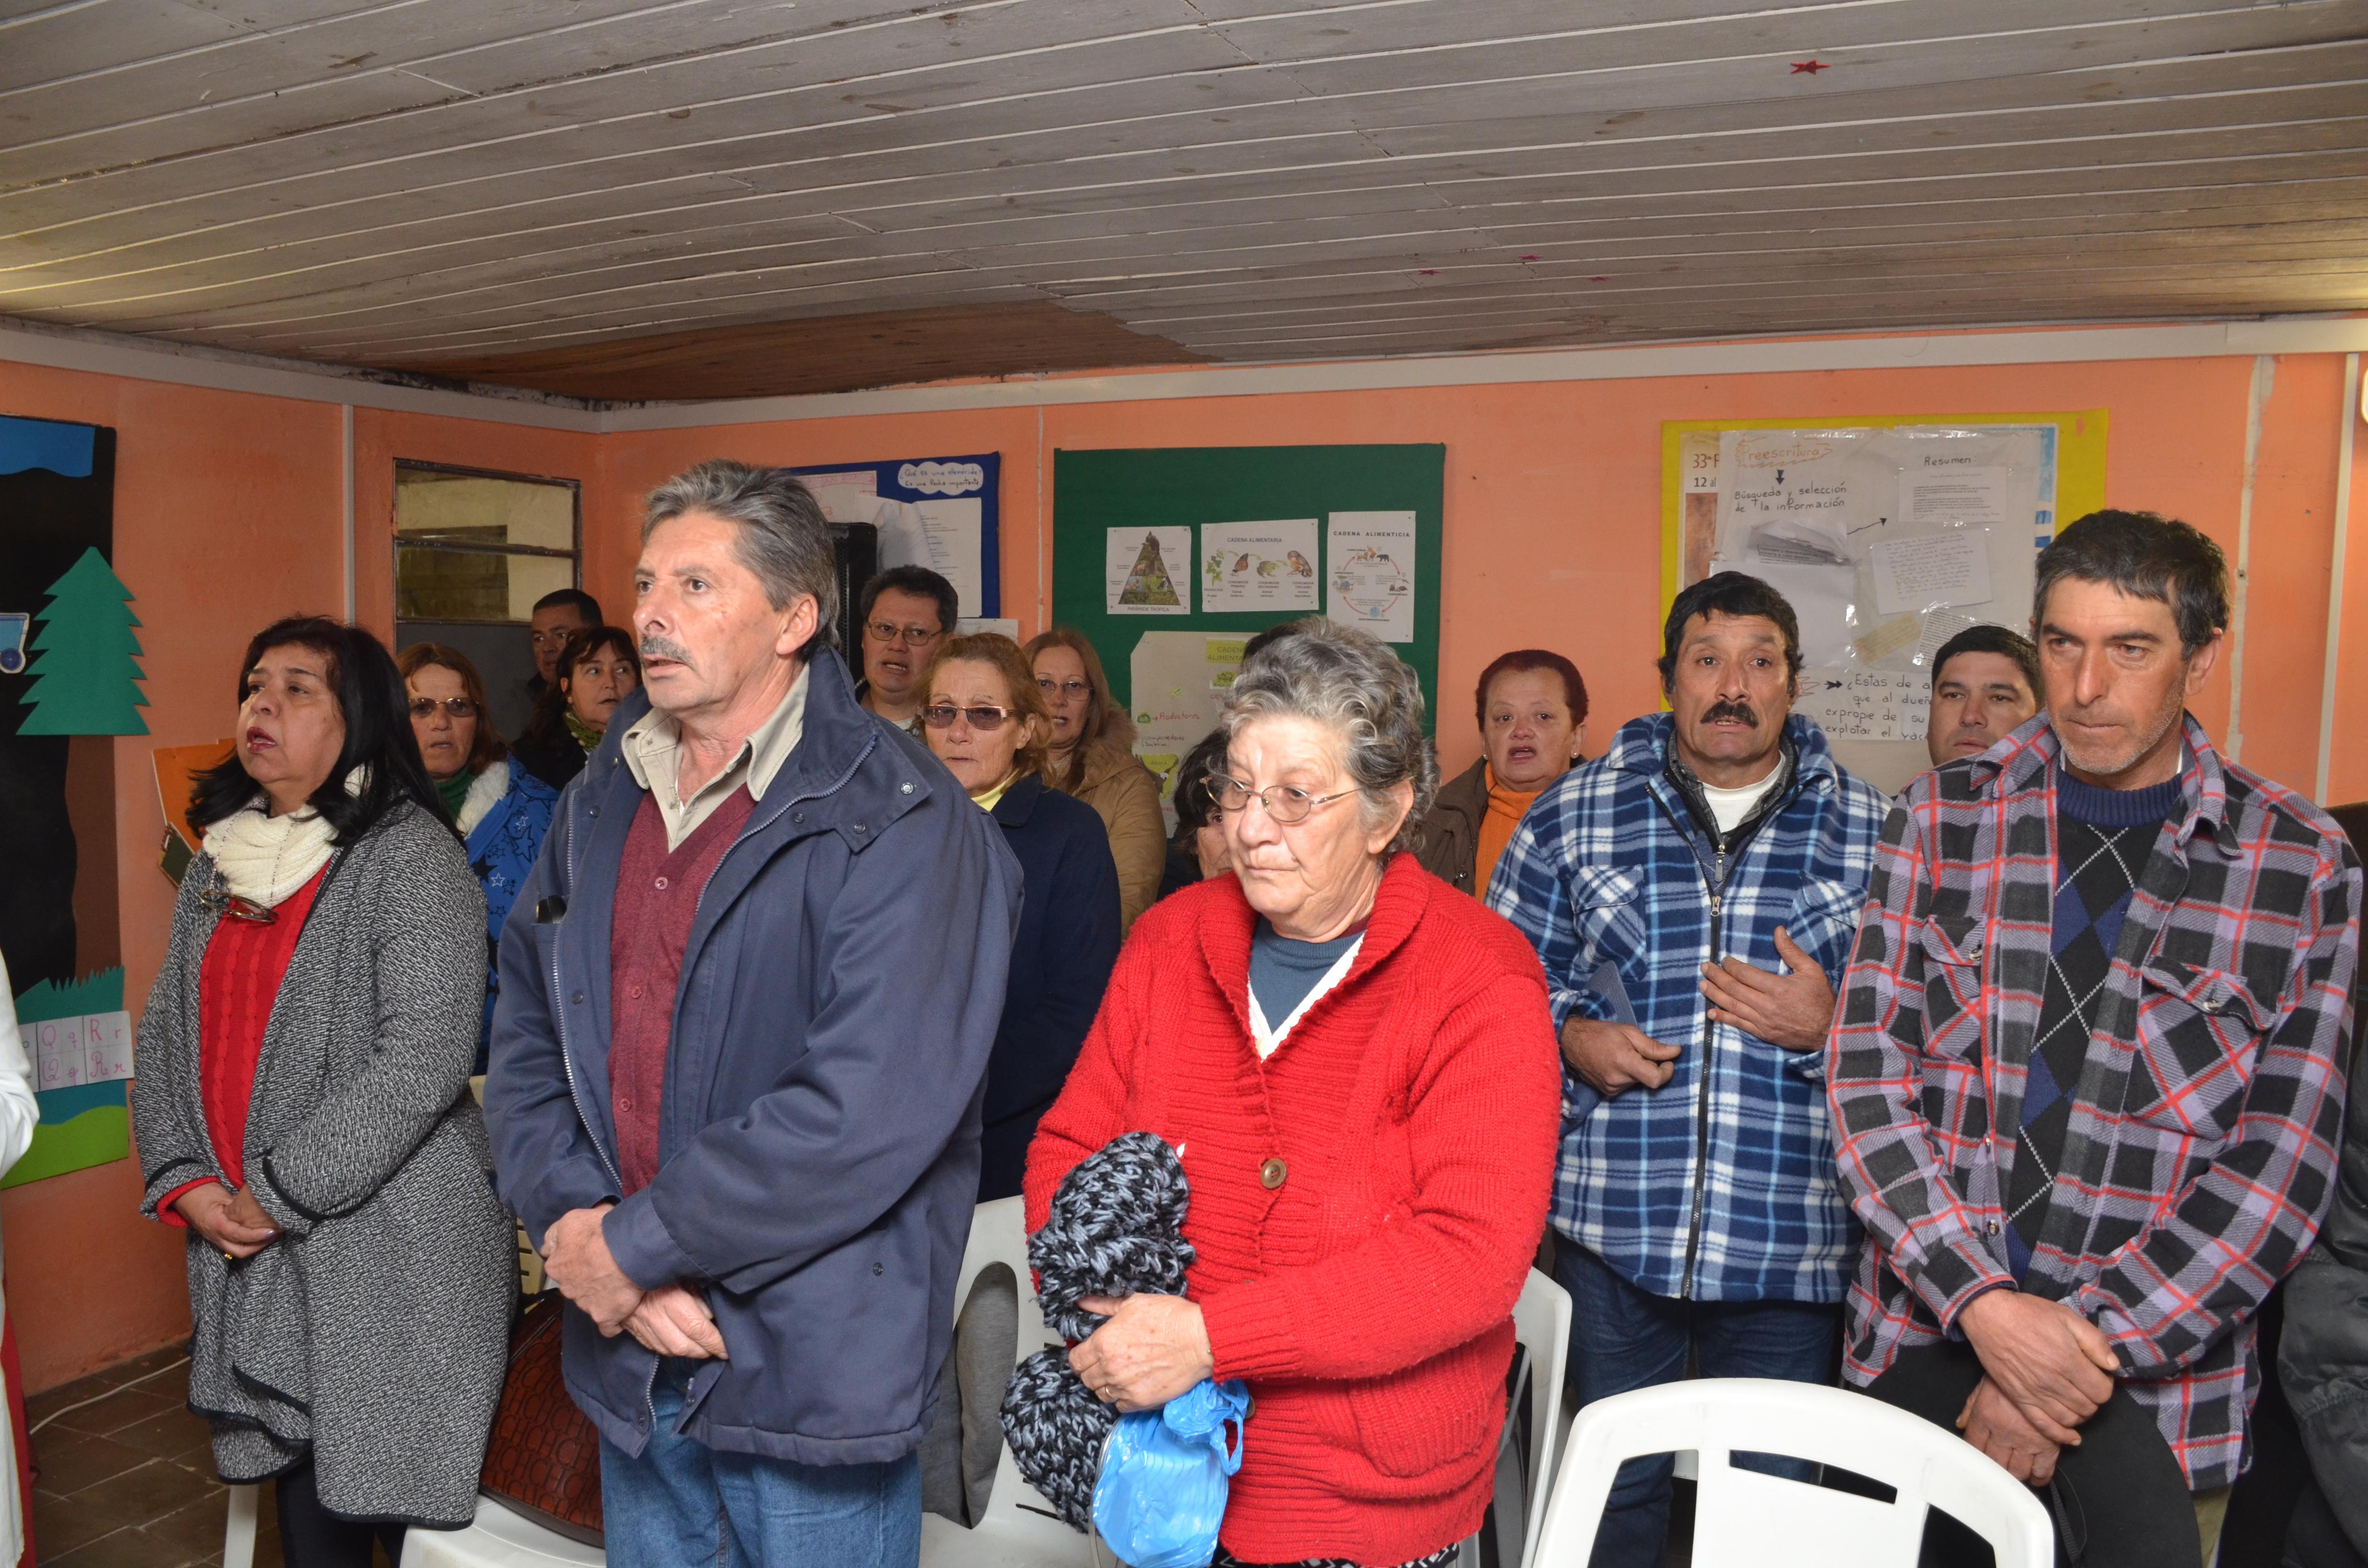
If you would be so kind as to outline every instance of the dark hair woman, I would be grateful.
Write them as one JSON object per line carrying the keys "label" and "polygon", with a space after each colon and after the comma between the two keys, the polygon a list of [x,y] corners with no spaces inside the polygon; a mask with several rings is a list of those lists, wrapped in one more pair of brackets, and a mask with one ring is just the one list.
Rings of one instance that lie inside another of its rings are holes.
{"label": "dark hair woman", "polygon": [[1481,673],[1474,700],[1485,755],[1467,770],[1441,787],[1423,825],[1417,858],[1425,869],[1474,897],[1485,896],[1496,865],[1530,805],[1540,792],[1580,761],[1589,699],[1580,673],[1566,657],[1546,650],[1524,649],[1501,654]]}
{"label": "dark hair woman", "polygon": [[923,737],[973,799],[996,818],[1024,874],[1021,918],[1013,940],[1003,1010],[986,1078],[979,1196],[981,1202],[1019,1194],[1028,1149],[1038,1120],[1058,1095],[1095,1016],[1120,948],[1119,886],[1106,832],[1094,810],[1047,784],[1051,714],[1025,654],[1010,639],[992,632],[946,639],[920,683]]}
{"label": "dark hair woman", "polygon": [[167,952],[141,1022],[131,1111],[144,1175],[143,1212],[189,1231],[186,1262],[192,1310],[188,1402],[211,1422],[215,1465],[233,1483],[276,1477],[281,1541],[290,1568],[370,1563],[374,1539],[399,1560],[404,1525],[455,1527],[472,1517],[477,1471],[503,1377],[507,1319],[517,1287],[512,1225],[493,1196],[484,1127],[466,1085],[482,1014],[484,899],[418,755],[395,662],[370,632],[318,618],[279,621],[254,639],[241,665],[233,756],[198,779],[190,810],[204,844],[183,877]]}
{"label": "dark hair woman", "polygon": [[602,625],[574,632],[559,655],[556,678],[544,688],[522,734],[509,749],[515,763],[555,791],[562,789],[582,769],[591,751],[597,747],[617,706],[641,686],[641,667],[631,632],[622,628]]}
{"label": "dark hair woman", "polygon": [[1227,872],[1231,868],[1230,850],[1211,792],[1210,779],[1224,767],[1226,738],[1222,726],[1202,738],[1177,767],[1171,798],[1177,826],[1169,840],[1159,895],[1162,899],[1195,882]]}
{"label": "dark hair woman", "polygon": [[486,899],[486,987],[474,1073],[484,1073],[494,1003],[499,987],[495,959],[501,929],[536,861],[556,805],[556,790],[515,764],[488,715],[484,686],[468,656],[444,644],[420,642],[404,650],[395,662],[405,684],[409,716],[424,765],[458,834]]}
{"label": "dark hair woman", "polygon": [[1104,823],[1120,880],[1122,932],[1158,895],[1167,847],[1157,780],[1132,752],[1135,728],[1126,710],[1115,703],[1097,650],[1081,632],[1058,626],[1031,640],[1023,649],[1051,716],[1050,761],[1044,775],[1049,785],[1092,806]]}

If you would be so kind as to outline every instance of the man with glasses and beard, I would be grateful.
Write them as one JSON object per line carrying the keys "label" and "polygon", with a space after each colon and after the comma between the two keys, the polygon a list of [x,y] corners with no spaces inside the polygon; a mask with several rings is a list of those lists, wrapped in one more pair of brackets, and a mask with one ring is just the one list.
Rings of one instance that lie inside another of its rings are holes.
{"label": "man with glasses and beard", "polygon": [[[1816,724],[1791,712],[1802,658],[1795,614],[1767,583],[1728,571],[1688,587],[1670,607],[1658,668],[1671,710],[1630,721],[1602,757],[1565,774],[1538,796],[1497,864],[1488,902],[1530,937],[1545,969],[1565,1070],[1565,1112],[1553,1207],[1557,1278],[1573,1295],[1572,1375],[1581,1403],[1688,1375],[1832,1381],[1857,1231],[1835,1183],[1821,1055],[1887,806],[1883,795],[1839,767]],[[1600,1565],[1658,1564],[1668,1525],[1672,1462],[1666,1455],[1623,1464],[1609,1500],[1592,1561]],[[1790,1460],[1749,1461],[1775,1474],[1805,1473]]]}
{"label": "man with glasses and beard", "polygon": [[[2230,1485],[2249,1460],[2258,1309],[2308,1248],[2336,1186],[2362,873],[2341,830],[2309,801],[2221,756],[2186,706],[2214,670],[2228,617],[2227,578],[2221,549],[2192,526],[2146,513],[2101,510],[2066,527],[2038,559],[2034,621],[2047,719],[1911,782],[1888,824],[1827,1062],[1842,1184],[1870,1236],[1850,1299],[1849,1382],[1945,1426],[2046,1494],[2069,1558],[2097,1567],[2212,1562]],[[1987,1561],[1987,1548],[1956,1541],[1926,1562]]]}

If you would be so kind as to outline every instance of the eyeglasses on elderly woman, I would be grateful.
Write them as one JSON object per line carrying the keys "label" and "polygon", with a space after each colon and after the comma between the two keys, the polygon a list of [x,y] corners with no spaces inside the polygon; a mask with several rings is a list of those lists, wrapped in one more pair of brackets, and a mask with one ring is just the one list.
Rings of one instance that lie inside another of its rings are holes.
{"label": "eyeglasses on elderly woman", "polygon": [[939,729],[951,728],[958,716],[966,718],[972,729],[983,732],[994,732],[1014,714],[1014,710],[1005,707],[985,705],[962,706],[951,704],[935,704],[922,709],[922,717],[928,726]]}
{"label": "eyeglasses on elderly woman", "polygon": [[1245,782],[1224,773],[1212,773],[1203,786],[1217,810],[1227,814],[1244,810],[1252,798],[1256,798],[1276,823],[1292,826],[1306,820],[1315,808],[1356,793],[1354,788],[1318,797],[1292,785],[1275,785],[1255,791]]}

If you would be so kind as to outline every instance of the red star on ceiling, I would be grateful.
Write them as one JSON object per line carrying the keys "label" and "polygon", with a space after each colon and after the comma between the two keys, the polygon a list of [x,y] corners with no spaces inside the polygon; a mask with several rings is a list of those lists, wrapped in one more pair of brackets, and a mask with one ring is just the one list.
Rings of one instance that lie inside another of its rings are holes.
{"label": "red star on ceiling", "polygon": [[1791,74],[1807,74],[1813,75],[1821,70],[1832,68],[1829,63],[1813,59],[1805,62],[1791,62]]}

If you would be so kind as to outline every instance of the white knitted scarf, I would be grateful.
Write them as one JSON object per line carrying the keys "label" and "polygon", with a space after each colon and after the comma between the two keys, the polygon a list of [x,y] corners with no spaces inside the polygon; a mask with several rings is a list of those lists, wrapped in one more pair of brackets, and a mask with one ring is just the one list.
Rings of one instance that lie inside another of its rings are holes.
{"label": "white knitted scarf", "polygon": [[[275,818],[268,813],[268,800],[259,797],[253,804],[208,828],[203,836],[202,851],[212,859],[229,893],[269,908],[307,884],[332,855],[334,828],[310,805]],[[344,780],[347,794],[358,796],[367,784],[367,768],[356,767]]]}
{"label": "white knitted scarf", "polygon": [[511,778],[511,764],[507,760],[497,760],[475,776],[464,799],[455,826],[464,841],[508,793]]}

